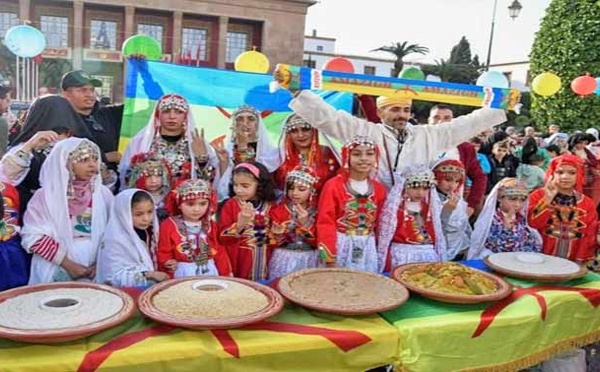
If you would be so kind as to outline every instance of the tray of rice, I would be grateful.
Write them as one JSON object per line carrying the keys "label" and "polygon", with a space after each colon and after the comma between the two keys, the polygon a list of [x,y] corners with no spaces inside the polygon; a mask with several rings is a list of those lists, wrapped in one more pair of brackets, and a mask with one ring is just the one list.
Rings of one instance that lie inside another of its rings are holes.
{"label": "tray of rice", "polygon": [[515,278],[545,283],[555,283],[583,277],[587,272],[586,267],[563,258],[532,252],[503,252],[493,254],[484,258],[484,263],[493,270],[504,275]]}
{"label": "tray of rice", "polygon": [[284,303],[283,299],[279,293],[270,287],[244,279],[229,277],[214,276],[212,277],[190,277],[168,280],[157,284],[144,291],[138,300],[138,305],[142,313],[155,321],[173,326],[198,330],[236,328],[264,320],[278,313],[282,310]]}
{"label": "tray of rice", "polygon": [[411,291],[424,297],[443,302],[465,304],[488,302],[500,300],[510,295],[512,291],[511,285],[495,275],[471,268],[455,262],[444,262],[440,263],[412,263],[399,266],[392,270],[391,276],[404,285]]}
{"label": "tray of rice", "polygon": [[135,314],[136,306],[134,299],[126,293],[118,289],[104,285],[80,282],[61,282],[55,283],[26,286],[0,292],[0,337],[20,342],[35,343],[57,343],[71,341],[87,337],[113,327],[124,322]]}
{"label": "tray of rice", "polygon": [[397,308],[408,300],[409,294],[405,287],[391,279],[372,273],[340,268],[319,268],[301,270],[287,275],[281,278],[278,284],[280,292],[290,301],[309,309],[332,314],[348,316],[359,315],[368,315]]}

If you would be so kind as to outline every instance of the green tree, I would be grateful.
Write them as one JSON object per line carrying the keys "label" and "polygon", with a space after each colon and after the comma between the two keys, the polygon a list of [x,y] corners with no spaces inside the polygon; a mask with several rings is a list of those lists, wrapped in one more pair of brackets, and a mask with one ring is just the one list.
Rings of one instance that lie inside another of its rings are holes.
{"label": "green tree", "polygon": [[58,90],[63,75],[67,72],[73,69],[71,61],[64,59],[58,59],[48,58],[43,60],[40,66],[40,86],[44,86],[52,89],[53,88]]}
{"label": "green tree", "polygon": [[4,83],[6,81],[10,82],[10,86],[14,86],[15,75],[16,58],[14,54],[7,49],[0,39],[0,83]]}
{"label": "green tree", "polygon": [[572,80],[576,77],[586,73],[600,74],[600,3],[596,0],[553,0],[550,4],[542,21],[540,29],[535,38],[530,58],[532,77],[549,70],[561,78],[563,87],[556,95],[545,98],[533,93],[532,102],[532,116],[538,127],[546,127],[551,124],[557,124],[568,131],[597,126],[600,121],[600,96],[595,95],[584,97],[580,97],[573,93],[569,87]]}
{"label": "green tree", "polygon": [[455,64],[468,65],[472,63],[472,57],[471,53],[470,44],[464,35],[462,37],[458,44],[453,47],[451,51],[450,56],[449,62]]}
{"label": "green tree", "polygon": [[477,54],[473,58],[471,53],[470,44],[464,35],[459,42],[452,49],[448,60],[443,59],[435,61],[435,65],[426,65],[422,67],[423,72],[427,74],[439,76],[442,81],[448,82],[468,84],[474,84],[479,74],[480,65]]}
{"label": "green tree", "polygon": [[394,72],[393,76],[397,76],[402,69],[404,64],[403,59],[407,56],[411,54],[421,54],[425,55],[429,52],[429,48],[416,44],[410,44],[406,41],[401,43],[399,42],[387,46],[383,46],[371,51],[382,51],[390,53],[394,55],[396,59],[394,63]]}

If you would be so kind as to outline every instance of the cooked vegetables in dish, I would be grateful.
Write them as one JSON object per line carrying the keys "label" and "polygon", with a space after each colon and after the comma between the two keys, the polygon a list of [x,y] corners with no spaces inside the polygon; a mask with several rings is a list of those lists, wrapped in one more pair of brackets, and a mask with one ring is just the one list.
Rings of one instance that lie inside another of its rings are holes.
{"label": "cooked vegetables in dish", "polygon": [[451,262],[446,262],[442,263],[433,263],[418,265],[404,271],[399,277],[408,284],[433,291],[444,293],[468,295],[485,295],[495,293],[498,289],[497,284],[491,279],[472,269],[460,264]]}

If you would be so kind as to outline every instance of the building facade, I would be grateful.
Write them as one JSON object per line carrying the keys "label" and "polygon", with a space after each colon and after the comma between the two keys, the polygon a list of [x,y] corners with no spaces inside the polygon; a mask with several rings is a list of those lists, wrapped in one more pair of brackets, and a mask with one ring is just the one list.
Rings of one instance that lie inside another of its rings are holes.
{"label": "building facade", "polygon": [[376,58],[365,56],[342,54],[335,54],[335,38],[324,37],[318,36],[316,30],[313,30],[311,35],[306,35],[304,39],[304,50],[303,65],[311,68],[322,69],[324,64],[330,59],[336,57],[342,57],[351,61],[357,74],[362,74],[391,77],[392,76],[394,65],[394,60],[390,59]]}
{"label": "building facade", "polygon": [[233,62],[240,53],[255,48],[265,54],[273,65],[280,62],[301,64],[303,59],[302,51],[306,12],[315,0],[171,0],[167,1],[153,0],[0,0],[0,36],[4,35],[9,28],[27,20],[46,35],[47,46],[41,57],[68,61],[74,69],[82,69],[105,82],[100,93],[117,101],[122,100],[123,84],[123,61],[121,53],[121,45],[128,37],[138,34],[145,34],[153,37],[162,44],[163,60],[198,66],[233,68]]}

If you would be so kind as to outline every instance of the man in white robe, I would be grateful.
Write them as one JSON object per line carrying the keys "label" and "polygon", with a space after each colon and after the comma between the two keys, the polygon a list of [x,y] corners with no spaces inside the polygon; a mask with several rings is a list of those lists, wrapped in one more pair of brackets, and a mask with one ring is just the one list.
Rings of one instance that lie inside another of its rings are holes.
{"label": "man in white robe", "polygon": [[383,123],[372,123],[335,109],[317,95],[309,91],[299,91],[290,103],[292,109],[321,132],[344,143],[356,135],[370,136],[378,145],[381,155],[378,171],[378,178],[388,189],[394,184],[393,174],[401,172],[403,167],[410,165],[430,164],[439,158],[439,154],[464,142],[484,130],[500,124],[507,120],[503,109],[481,108],[468,115],[455,118],[447,125],[419,125],[415,126],[408,124],[412,102],[408,99],[396,97],[378,97],[377,102],[377,112]]}

